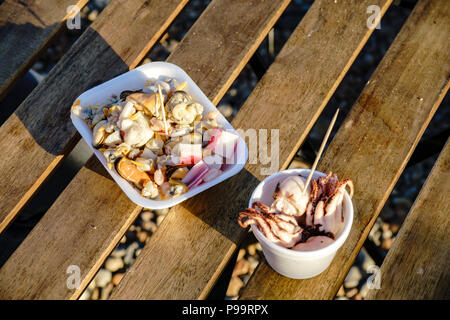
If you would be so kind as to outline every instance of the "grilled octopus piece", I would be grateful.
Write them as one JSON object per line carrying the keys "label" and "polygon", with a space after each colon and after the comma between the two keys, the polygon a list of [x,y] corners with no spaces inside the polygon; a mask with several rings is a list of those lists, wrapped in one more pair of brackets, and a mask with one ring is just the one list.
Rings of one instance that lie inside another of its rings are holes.
{"label": "grilled octopus piece", "polygon": [[319,226],[319,230],[322,231],[330,232],[335,235],[340,231],[344,220],[343,211],[343,201],[345,189],[348,185],[350,191],[349,195],[352,199],[354,191],[353,183],[350,179],[338,180],[337,175],[330,172],[324,177],[312,181],[312,190],[310,196],[310,200],[306,212],[306,224],[312,226]]}
{"label": "grilled octopus piece", "polygon": [[272,242],[287,248],[294,246],[301,238],[303,229],[298,225],[297,221],[293,216],[282,213],[276,213],[268,206],[260,202],[256,202],[252,204],[252,208],[248,208],[239,214],[238,221],[241,227],[245,228],[254,223],[262,233]]}

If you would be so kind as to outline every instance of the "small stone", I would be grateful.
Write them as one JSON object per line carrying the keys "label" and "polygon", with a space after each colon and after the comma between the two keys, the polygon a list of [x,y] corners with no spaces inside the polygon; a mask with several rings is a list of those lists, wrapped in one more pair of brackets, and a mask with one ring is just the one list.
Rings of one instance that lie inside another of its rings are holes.
{"label": "small stone", "polygon": [[112,257],[117,258],[121,258],[125,256],[126,252],[126,250],[124,249],[115,249],[111,254]]}
{"label": "small stone", "polygon": [[232,276],[238,276],[246,274],[249,272],[249,262],[244,259],[240,259],[236,264],[234,268]]}
{"label": "small stone", "polygon": [[112,272],[115,272],[122,268],[123,268],[124,264],[122,259],[121,258],[117,258],[111,257],[106,260],[105,267],[106,269]]}
{"label": "small stone", "polygon": [[125,244],[127,239],[126,236],[123,236],[120,241],[121,244]]}
{"label": "small stone", "polygon": [[364,249],[360,251],[363,252],[364,252],[364,260],[362,264],[362,268],[366,273],[369,268],[370,268],[375,265],[375,262],[365,250]]}
{"label": "small stone", "polygon": [[112,279],[112,275],[111,271],[104,269],[100,269],[96,276],[95,275],[95,280],[96,286],[102,288],[106,286],[111,280]]}
{"label": "small stone", "polygon": [[168,208],[163,208],[165,209],[156,209],[155,211],[158,216],[165,215],[167,214],[169,210]]}
{"label": "small stone", "polygon": [[94,10],[90,12],[88,16],[88,20],[90,21],[94,21],[97,17],[99,12],[97,11],[99,10]]}
{"label": "small stone", "polygon": [[157,227],[156,223],[152,221],[145,221],[147,222],[143,222],[142,227],[143,229],[152,233],[154,233],[156,231]]}
{"label": "small stone", "polygon": [[125,264],[129,265],[133,263],[134,261],[134,253],[137,249],[139,246],[137,242],[133,242],[127,249],[126,252],[126,256],[125,254],[124,260]]}
{"label": "small stone", "polygon": [[79,300],[89,300],[91,296],[91,294],[89,290],[85,290],[81,295],[79,298]]}
{"label": "small stone", "polygon": [[255,270],[259,263],[258,259],[254,258],[256,257],[250,256],[247,260],[249,264],[249,271],[251,274]]}
{"label": "small stone", "polygon": [[387,238],[386,240],[385,238],[381,244],[381,247],[385,250],[389,250],[391,248],[392,242],[392,238]]}
{"label": "small stone", "polygon": [[338,298],[339,297],[345,296],[345,291],[343,286],[342,285],[339,289],[339,290],[337,294]]}
{"label": "small stone", "polygon": [[240,290],[244,285],[243,281],[238,277],[232,277],[229,284],[226,294],[227,296],[231,297],[238,296]]}
{"label": "small stone", "polygon": [[147,222],[151,221],[154,217],[154,213],[150,211],[144,211],[141,213],[141,217],[142,221]]}
{"label": "small stone", "polygon": [[357,293],[353,298],[353,300],[362,300],[362,297],[360,293]]}
{"label": "small stone", "polygon": [[123,277],[124,275],[124,273],[118,273],[114,275],[112,279],[112,284],[115,286],[117,286]]}
{"label": "small stone", "polygon": [[369,288],[367,284],[368,283],[364,283],[360,289],[360,292],[359,292],[362,297],[365,298],[367,295],[370,289]]}
{"label": "small stone", "polygon": [[138,233],[137,231],[137,236],[138,240],[142,243],[146,243],[145,242],[148,237],[148,236],[147,232],[143,231],[139,231]]}
{"label": "small stone", "polygon": [[99,293],[99,289],[97,288],[96,287],[92,293],[91,298],[91,300],[98,300],[100,295]]}
{"label": "small stone", "polygon": [[159,226],[161,224],[165,217],[164,215],[161,215],[157,217],[157,226]]}
{"label": "small stone", "polygon": [[256,243],[256,250],[261,251],[262,251],[262,248],[260,243],[258,243],[260,242]]}
{"label": "small stone", "polygon": [[388,239],[392,238],[393,233],[392,232],[391,230],[387,230],[385,231],[384,231],[382,235],[383,239]]}
{"label": "small stone", "polygon": [[94,279],[92,280],[91,281],[88,286],[87,289],[91,291],[91,292],[96,288],[96,284]]}
{"label": "small stone", "polygon": [[390,226],[388,223],[383,223],[382,227],[382,231],[384,232],[389,230]]}
{"label": "small stone", "polygon": [[354,266],[352,266],[344,281],[344,287],[348,289],[357,287],[362,277],[361,273],[358,267]]}
{"label": "small stone", "polygon": [[237,261],[238,261],[244,258],[246,253],[245,249],[241,248],[238,253]]}
{"label": "small stone", "polygon": [[256,244],[252,244],[247,247],[247,252],[248,250],[249,255],[254,256],[256,255]]}
{"label": "small stone", "polygon": [[390,227],[391,230],[393,234],[395,234],[399,231],[400,227],[400,225],[398,224],[392,224]]}
{"label": "small stone", "polygon": [[347,298],[351,298],[355,296],[358,292],[358,289],[357,288],[353,288],[346,292],[346,296]]}
{"label": "small stone", "polygon": [[221,104],[223,105],[219,105],[217,108],[222,114],[223,116],[227,118],[232,116],[233,114],[233,109],[231,105],[225,104]]}
{"label": "small stone", "polygon": [[336,300],[348,300],[348,298],[344,296],[340,296],[342,297],[336,297],[335,301]]}
{"label": "small stone", "polygon": [[103,300],[107,300],[109,297],[114,287],[115,286],[111,283],[109,283],[106,287],[102,289],[101,295],[100,299]]}
{"label": "small stone", "polygon": [[142,249],[137,249],[135,253],[135,256],[138,257],[142,251]]}

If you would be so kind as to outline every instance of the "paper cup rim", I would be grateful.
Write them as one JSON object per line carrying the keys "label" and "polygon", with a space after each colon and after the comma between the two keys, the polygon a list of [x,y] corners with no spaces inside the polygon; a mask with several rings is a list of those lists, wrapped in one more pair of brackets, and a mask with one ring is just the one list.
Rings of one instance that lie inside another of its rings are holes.
{"label": "paper cup rim", "polygon": [[[255,224],[251,224],[251,227],[258,241],[262,242],[273,250],[278,252],[281,254],[299,258],[309,258],[311,259],[332,254],[336,252],[343,244],[349,235],[353,221],[354,215],[353,203],[347,191],[345,189],[344,198],[344,202],[350,204],[345,208],[348,208],[348,217],[343,230],[335,240],[330,244],[320,249],[308,251],[298,251],[283,247],[274,243],[267,239]],[[305,173],[305,172],[309,173],[311,169],[288,169],[273,174],[267,177],[262,181],[258,185],[254,190],[249,201],[249,207],[251,207],[254,200],[253,200],[255,193],[260,186],[266,182],[282,174]],[[317,170],[313,173],[323,176],[326,176],[326,174]]]}

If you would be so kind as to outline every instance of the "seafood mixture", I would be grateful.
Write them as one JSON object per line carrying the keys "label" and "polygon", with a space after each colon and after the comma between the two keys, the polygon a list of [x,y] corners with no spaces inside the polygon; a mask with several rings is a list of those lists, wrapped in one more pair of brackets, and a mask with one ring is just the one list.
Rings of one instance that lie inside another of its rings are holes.
{"label": "seafood mixture", "polygon": [[310,183],[304,192],[306,178],[299,176],[290,176],[278,183],[273,196],[274,200],[270,207],[260,202],[254,202],[252,206],[239,214],[238,221],[241,227],[245,228],[252,224],[256,225],[269,241],[292,250],[305,251],[315,250],[326,246],[333,242],[336,236],[341,232],[344,225],[344,218],[343,203],[345,190],[348,186],[350,199],[353,195],[353,183],[349,178],[339,181],[337,175],[330,172],[326,177],[320,177]]}
{"label": "seafood mixture", "polygon": [[123,91],[119,97],[113,96],[110,102],[103,105],[95,105],[81,106],[77,100],[72,107],[72,113],[86,122],[93,134],[93,147],[101,151],[106,159],[109,168],[114,169],[125,179],[138,189],[143,197],[155,200],[163,200],[181,195],[189,190],[214,179],[221,174],[226,163],[232,163],[238,136],[224,129],[217,119],[219,112],[215,111],[204,115],[204,107],[190,96],[186,90],[187,83],[178,83],[175,79],[158,80],[154,79],[147,82],[142,90],[131,91]]}

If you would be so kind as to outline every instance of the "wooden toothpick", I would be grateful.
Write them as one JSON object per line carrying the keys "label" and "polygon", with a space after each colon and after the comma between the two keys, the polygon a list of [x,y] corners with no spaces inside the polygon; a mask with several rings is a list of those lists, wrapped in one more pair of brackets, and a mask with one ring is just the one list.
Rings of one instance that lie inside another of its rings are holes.
{"label": "wooden toothpick", "polygon": [[162,110],[163,118],[165,133],[167,136],[168,134],[168,132],[166,118],[165,113],[164,102],[160,86],[158,83],[158,88],[159,94],[161,105]]}
{"label": "wooden toothpick", "polygon": [[337,116],[339,112],[339,108],[338,108],[328,128],[324,138],[315,159],[310,172],[307,178],[303,192],[304,193],[306,193],[306,191],[310,182],[317,165],[325,146],[333,127],[337,118]]}

